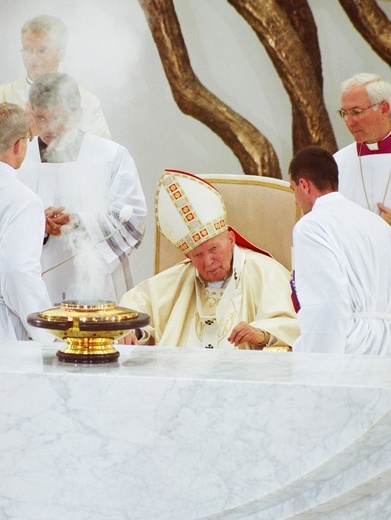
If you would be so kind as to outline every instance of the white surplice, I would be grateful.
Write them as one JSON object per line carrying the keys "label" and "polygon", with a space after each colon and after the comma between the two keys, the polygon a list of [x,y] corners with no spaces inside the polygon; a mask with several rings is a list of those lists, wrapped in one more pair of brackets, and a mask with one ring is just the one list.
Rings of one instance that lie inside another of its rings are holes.
{"label": "white surplice", "polygon": [[51,302],[41,275],[40,259],[44,232],[44,218],[42,201],[29,189],[17,179],[17,172],[7,164],[0,162],[0,340],[25,340],[29,337],[37,341],[53,341],[54,337],[44,330],[30,326],[27,322],[28,315],[50,308]]}
{"label": "white surplice", "polygon": [[[50,235],[42,254],[42,268],[51,299],[56,305],[64,300],[96,299],[117,301],[132,285],[128,256],[134,248],[138,246],[143,236],[146,216],[146,203],[135,164],[128,151],[117,143],[85,133],[77,161],[61,163],[41,163],[37,137],[30,142],[24,163],[20,169],[20,179],[42,198],[45,208],[52,206],[65,206],[65,211],[77,215],[81,223],[77,229],[70,228],[59,236]],[[132,217],[123,224],[119,224],[119,214],[124,205],[130,205],[134,211]],[[76,257],[45,273],[50,268],[76,253]],[[114,232],[119,225],[119,229],[109,240],[103,240]]]}
{"label": "white surplice", "polygon": [[[388,185],[391,173],[391,153],[375,153],[358,157],[356,142],[337,152],[334,157],[338,165],[339,173],[339,192],[343,194],[346,198],[355,202],[361,206],[374,212],[379,213],[377,205],[378,201],[388,207],[391,207],[391,181]],[[367,193],[369,208],[366,200],[365,191]]]}
{"label": "white surplice", "polygon": [[303,216],[296,225],[293,233],[295,278],[297,294],[301,308],[298,314],[301,335],[292,348],[296,351],[391,355],[391,227],[380,217],[348,200],[341,193],[333,192],[317,199],[311,212]]}

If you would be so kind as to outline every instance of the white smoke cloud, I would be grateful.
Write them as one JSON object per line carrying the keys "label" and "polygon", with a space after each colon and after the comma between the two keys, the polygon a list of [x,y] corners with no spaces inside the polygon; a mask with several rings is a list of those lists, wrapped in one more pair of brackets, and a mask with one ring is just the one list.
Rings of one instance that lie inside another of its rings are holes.
{"label": "white smoke cloud", "polygon": [[92,301],[101,300],[105,289],[104,284],[106,268],[106,264],[101,258],[84,228],[80,228],[64,230],[67,241],[74,257],[73,261],[75,266],[74,277],[68,293],[66,297],[69,300],[80,299]]}
{"label": "white smoke cloud", "polygon": [[96,246],[112,237],[120,232],[121,225],[132,217],[134,210],[130,205],[124,205],[119,214],[119,222],[112,232],[94,244],[82,224],[76,227],[72,222],[62,227],[61,239],[62,247],[70,254],[55,265],[54,264],[46,269],[43,274],[69,262],[73,262],[74,264],[72,283],[67,293],[64,297],[67,300],[88,300],[92,301],[101,300],[106,288],[105,285],[105,276],[107,272],[107,267],[105,262],[100,256],[97,250]]}

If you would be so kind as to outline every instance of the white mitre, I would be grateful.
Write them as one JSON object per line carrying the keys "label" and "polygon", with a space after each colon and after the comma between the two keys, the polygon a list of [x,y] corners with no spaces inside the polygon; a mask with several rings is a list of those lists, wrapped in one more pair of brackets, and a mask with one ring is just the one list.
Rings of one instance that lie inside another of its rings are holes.
{"label": "white mitre", "polygon": [[220,234],[228,229],[225,204],[219,192],[211,185],[205,181],[189,173],[172,170],[165,170],[158,182],[155,201],[155,213],[157,226],[162,234],[173,244],[186,254],[204,242]]}

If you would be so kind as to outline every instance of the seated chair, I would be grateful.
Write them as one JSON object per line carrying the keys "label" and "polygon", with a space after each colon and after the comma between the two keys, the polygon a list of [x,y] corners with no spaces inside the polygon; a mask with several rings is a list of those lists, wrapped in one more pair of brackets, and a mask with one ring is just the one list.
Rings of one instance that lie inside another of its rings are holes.
{"label": "seated chair", "polygon": [[[248,240],[261,248],[266,250],[277,260],[289,270],[291,269],[292,229],[301,216],[300,210],[295,203],[294,195],[287,181],[267,177],[248,175],[237,175],[209,174],[199,176],[211,184],[220,192],[226,205],[228,225],[234,228]],[[186,257],[174,246],[156,229],[155,242],[155,274],[181,261]]]}

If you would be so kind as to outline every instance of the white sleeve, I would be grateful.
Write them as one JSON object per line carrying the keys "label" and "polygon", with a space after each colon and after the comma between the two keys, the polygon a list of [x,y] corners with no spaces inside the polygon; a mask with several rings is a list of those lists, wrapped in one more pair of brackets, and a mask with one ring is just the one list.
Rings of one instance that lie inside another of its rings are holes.
{"label": "white sleeve", "polygon": [[54,337],[45,331],[31,326],[27,322],[27,315],[47,309],[52,306],[45,284],[41,276],[41,267],[40,260],[43,241],[44,227],[44,212],[42,202],[35,194],[31,193],[31,198],[25,197],[19,198],[12,209],[12,217],[2,229],[1,271],[1,293],[5,303],[10,310],[19,317],[30,337],[36,340],[54,340]]}
{"label": "white sleeve", "polygon": [[104,116],[99,99],[95,95],[83,88],[79,87],[81,97],[82,119],[78,127],[85,132],[108,139],[111,137],[108,125]]}
{"label": "white sleeve", "polygon": [[[144,234],[147,209],[144,195],[134,161],[127,150],[123,146],[118,146],[115,159],[111,166],[111,175],[108,199],[108,206],[96,212],[79,212],[78,214],[89,235],[103,259],[109,264],[116,264],[124,255],[128,255],[132,250],[140,244]],[[133,212],[130,218],[124,222],[120,223],[120,211],[126,205],[130,206]],[[103,240],[113,233],[109,240]]]}

